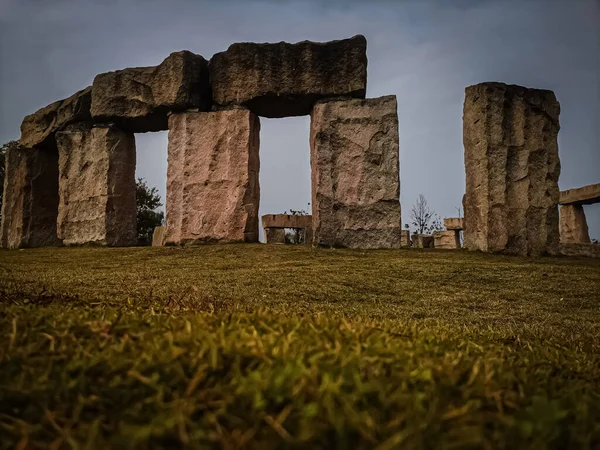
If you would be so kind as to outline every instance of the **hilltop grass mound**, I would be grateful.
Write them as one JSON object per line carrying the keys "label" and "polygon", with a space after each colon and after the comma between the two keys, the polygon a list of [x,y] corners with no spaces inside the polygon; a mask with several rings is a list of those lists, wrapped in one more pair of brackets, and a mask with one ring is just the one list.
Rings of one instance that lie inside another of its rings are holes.
{"label": "hilltop grass mound", "polygon": [[365,251],[312,249],[302,246],[222,245],[193,248],[63,248],[0,252],[0,448],[150,448],[207,447],[230,448],[598,448],[600,443],[600,261],[565,258],[528,259],[450,251],[423,250]]}

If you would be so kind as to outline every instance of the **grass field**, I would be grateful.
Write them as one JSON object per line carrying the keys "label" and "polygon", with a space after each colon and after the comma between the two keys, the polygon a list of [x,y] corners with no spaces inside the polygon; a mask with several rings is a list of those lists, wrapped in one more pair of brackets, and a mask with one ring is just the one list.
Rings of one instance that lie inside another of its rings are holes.
{"label": "grass field", "polygon": [[528,259],[439,250],[356,251],[312,249],[303,246],[221,245],[195,248],[69,249],[41,249],[0,252],[0,448],[158,448],[201,447],[234,448],[600,448],[600,260],[557,258]]}

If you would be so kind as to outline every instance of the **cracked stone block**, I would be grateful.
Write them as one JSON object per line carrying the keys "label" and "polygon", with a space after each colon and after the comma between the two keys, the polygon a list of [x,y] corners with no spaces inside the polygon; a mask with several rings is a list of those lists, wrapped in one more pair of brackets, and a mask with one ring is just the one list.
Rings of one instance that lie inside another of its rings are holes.
{"label": "cracked stone block", "polygon": [[56,148],[55,139],[55,133],[72,123],[89,120],[90,118],[91,94],[92,86],[80,91],[65,99],[57,101],[25,117],[22,122],[20,143],[23,147],[30,148],[35,146],[42,147]]}
{"label": "cracked stone block", "polygon": [[500,83],[482,83],[466,88],[463,119],[463,138],[465,155],[466,189],[464,200],[464,245],[467,249],[523,255],[537,255],[556,252],[559,241],[559,218],[558,214],[560,161],[557,142],[560,106],[553,92]]}
{"label": "cracked stone block", "polygon": [[257,115],[273,118],[304,115],[310,114],[312,107],[317,100],[330,97],[365,98],[366,89],[367,67],[366,40],[364,36],[358,35],[348,39],[321,43],[306,41],[293,44],[283,42],[262,44],[252,43],[237,43],[230,46],[227,51],[215,54],[210,60],[209,67],[214,103],[223,107],[238,105],[246,106]]}
{"label": "cracked stone block", "polygon": [[202,56],[186,51],[173,53],[157,66],[131,68],[100,74],[95,77],[92,88],[91,114],[95,122],[113,122],[126,131],[133,133],[168,130],[168,114],[194,108],[206,111],[211,108],[211,94],[208,71],[208,63]]}
{"label": "cracked stone block", "polygon": [[397,248],[401,246],[401,221],[399,175],[399,151],[397,105],[395,96],[386,96],[374,99],[318,102],[312,111],[310,137],[311,157],[313,245],[333,247],[364,248]]}
{"label": "cracked stone block", "polygon": [[73,125],[56,135],[59,154],[59,188],[60,198],[58,218],[58,234],[65,245],[78,245],[89,244],[105,246],[131,246],[137,244],[136,213],[136,183],[135,178],[136,150],[134,136],[121,130],[114,126],[103,126]]}

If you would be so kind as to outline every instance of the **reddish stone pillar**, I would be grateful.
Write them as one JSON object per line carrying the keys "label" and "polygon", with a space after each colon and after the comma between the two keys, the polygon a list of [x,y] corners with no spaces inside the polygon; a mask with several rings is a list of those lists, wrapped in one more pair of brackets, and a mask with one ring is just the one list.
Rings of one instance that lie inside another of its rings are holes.
{"label": "reddish stone pillar", "polygon": [[231,109],[214,112],[189,112],[172,115],[169,120],[169,133],[166,220],[166,245],[222,242],[258,242],[259,176],[259,139],[260,123],[258,117],[245,109]]}

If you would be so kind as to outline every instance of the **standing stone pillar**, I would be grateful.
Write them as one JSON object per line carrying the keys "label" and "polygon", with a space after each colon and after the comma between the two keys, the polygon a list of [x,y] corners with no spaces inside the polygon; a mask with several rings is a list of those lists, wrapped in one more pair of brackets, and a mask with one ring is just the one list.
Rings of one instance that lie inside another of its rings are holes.
{"label": "standing stone pillar", "polygon": [[136,188],[135,175],[136,153],[134,134],[124,132],[113,126],[92,127],[85,125],[74,125],[56,134],[59,153],[59,184],[60,200],[58,218],[58,233],[64,244],[71,245],[92,244],[110,246],[128,246],[137,244],[136,217]]}
{"label": "standing stone pillar", "polygon": [[169,134],[166,215],[166,245],[222,242],[258,242],[259,176],[259,141],[260,123],[258,117],[246,109],[231,109],[214,112],[189,112],[171,115],[169,119]]}
{"label": "standing stone pillar", "polygon": [[313,225],[313,245],[356,248],[397,248],[401,246],[401,213],[399,199],[399,150],[397,104],[395,96],[387,96],[374,99],[318,102],[313,109],[311,116],[311,129],[310,133]]}
{"label": "standing stone pillar", "polygon": [[560,170],[557,141],[560,106],[552,91],[532,89],[500,83],[483,83],[466,88],[463,122],[463,137],[465,153],[466,189],[464,200],[464,245],[467,249],[525,255],[536,255],[556,252],[559,240],[558,204],[559,196],[558,181]]}
{"label": "standing stone pillar", "polygon": [[560,242],[564,244],[579,243],[591,243],[587,222],[584,210],[582,204],[569,204],[560,206]]}
{"label": "standing stone pillar", "polygon": [[0,247],[7,248],[36,247],[58,245],[56,221],[58,209],[58,157],[56,149],[34,147],[30,148],[8,148],[5,158],[5,175],[2,211],[2,224],[0,230]]}

